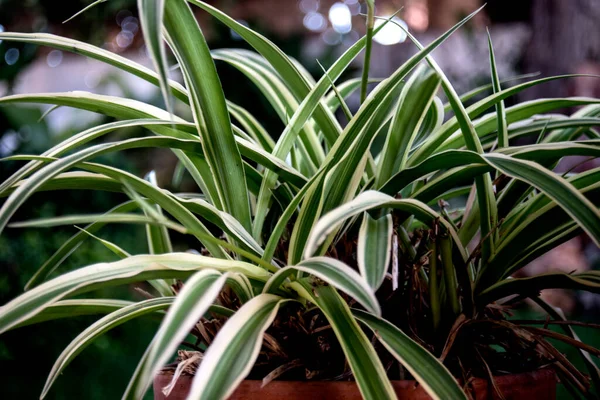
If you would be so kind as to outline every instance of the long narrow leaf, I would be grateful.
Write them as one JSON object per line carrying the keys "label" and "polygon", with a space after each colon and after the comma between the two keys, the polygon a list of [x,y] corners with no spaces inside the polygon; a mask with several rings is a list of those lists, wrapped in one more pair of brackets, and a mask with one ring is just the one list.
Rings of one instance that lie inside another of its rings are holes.
{"label": "long narrow leaf", "polygon": [[440,400],[451,399],[467,399],[466,395],[452,375],[434,356],[414,341],[394,325],[385,320],[360,310],[352,310],[353,315],[371,329],[390,353],[407,368],[412,375],[432,398]]}
{"label": "long narrow leaf", "polygon": [[55,362],[47,379],[41,394],[39,398],[45,398],[54,382],[75,357],[96,340],[99,336],[132,319],[170,307],[174,300],[174,297],[162,297],[143,301],[126,306],[115,311],[100,319],[86,329],[74,339],[69,344],[58,357]]}
{"label": "long narrow leaf", "polygon": [[59,301],[48,307],[34,317],[17,326],[17,328],[34,324],[55,320],[80,316],[99,315],[106,315],[125,307],[135,304],[130,301],[110,299],[75,299],[73,300],[65,300]]}
{"label": "long narrow leaf", "polygon": [[[289,260],[292,264],[298,262],[306,245],[306,236],[298,232],[310,232],[316,218],[312,212],[323,209],[327,211],[340,205],[346,200],[351,189],[348,184],[356,174],[360,173],[359,165],[362,161],[373,138],[369,129],[365,129],[369,124],[375,112],[388,95],[399,87],[403,78],[412,70],[430,53],[470,19],[479,11],[479,9],[465,18],[410,59],[387,79],[377,86],[359,110],[352,121],[347,125],[342,134],[328,154],[326,160],[326,166],[328,170],[338,166],[335,179],[330,179],[331,185],[327,194],[327,204],[324,208],[321,204],[323,192],[316,189],[309,191],[302,207],[301,216],[305,213],[308,218],[304,219],[299,217],[294,228],[290,250]],[[344,164],[335,162],[341,159],[345,159]],[[310,214],[304,210],[311,210]]]}
{"label": "long narrow leaf", "polygon": [[483,305],[516,293],[526,296],[530,294],[537,295],[543,289],[562,289],[583,290],[595,293],[600,293],[600,276],[596,270],[584,273],[577,274],[555,273],[550,273],[524,278],[515,279],[511,278],[503,280],[484,290],[477,297],[478,302]]}
{"label": "long narrow leaf", "polygon": [[392,250],[393,221],[390,213],[377,219],[372,218],[368,212],[365,211],[362,224],[359,232],[357,250],[357,260],[360,273],[366,280],[371,288],[376,291],[384,281],[391,260]]}
{"label": "long narrow leaf", "polygon": [[275,318],[279,308],[286,300],[271,294],[261,294],[242,306],[223,326],[204,355],[193,381],[188,398],[195,399],[215,400],[228,398],[238,385],[250,371],[259,353],[265,332]]}
{"label": "long narrow leaf", "polygon": [[159,278],[184,278],[202,269],[213,269],[224,272],[241,272],[250,278],[262,281],[268,280],[270,274],[263,269],[244,262],[229,260],[223,260],[187,253],[172,253],[165,255],[151,255],[133,256],[126,259],[110,263],[101,263],[82,268],[60,276],[42,284],[21,295],[5,305],[0,310],[0,333],[4,332],[38,314],[45,308],[65,297],[91,291],[102,287],[113,286]]}
{"label": "long narrow leaf", "polygon": [[138,0],[138,9],[140,16],[142,30],[146,46],[159,76],[160,86],[167,110],[172,113],[172,103],[169,85],[168,69],[167,64],[166,55],[163,43],[162,32],[162,24],[165,4],[165,0]]}
{"label": "long narrow leaf", "polygon": [[[506,147],[509,145],[508,140],[507,124],[504,101],[503,100],[496,104],[496,109],[498,124],[498,148]],[[490,58],[491,75],[492,77],[493,92],[497,93],[501,91],[500,80],[498,74],[492,42],[490,33],[488,29],[488,43]]]}
{"label": "long narrow leaf", "polygon": [[[88,225],[81,231],[71,237],[49,258],[44,263],[29,280],[25,286],[26,291],[36,286],[43,281],[63,263],[71,254],[77,250],[89,235],[95,233],[107,224],[103,222],[95,222]],[[138,207],[134,202],[126,202],[108,211],[107,213],[119,213],[132,211]]]}
{"label": "long narrow leaf", "polygon": [[[460,243],[456,232],[450,223],[433,210],[424,204],[418,201],[410,199],[395,199],[392,197],[376,191],[365,191],[353,200],[343,205],[323,216],[314,227],[307,242],[305,253],[305,259],[325,250],[319,247],[324,243],[329,235],[336,230],[338,226],[346,220],[365,211],[381,208],[392,208],[400,210],[413,215],[422,222],[430,224],[437,220],[441,223],[442,227],[450,233],[455,243]],[[459,250],[464,260],[467,260],[467,255],[459,245]]]}
{"label": "long narrow leaf", "polygon": [[275,292],[284,283],[285,279],[299,271],[313,275],[318,278],[351,296],[366,308],[377,315],[381,315],[381,309],[375,296],[374,291],[360,275],[350,267],[342,262],[328,257],[317,257],[305,260],[300,263],[300,264],[283,268],[276,272],[264,286],[263,293]]}
{"label": "long narrow leaf", "polygon": [[213,270],[203,270],[190,277],[185,283],[183,288],[178,294],[152,341],[148,354],[141,362],[143,367],[135,369],[141,374],[132,378],[136,385],[130,385],[128,389],[135,398],[141,399],[144,395],[154,376],[172,356],[177,348],[208,309],[220,292],[228,277],[227,273],[223,275]]}
{"label": "long narrow leaf", "polygon": [[378,166],[375,188],[379,188],[384,183],[395,173],[404,168],[410,151],[429,108],[439,87],[440,79],[431,69],[421,68],[416,71],[403,88],[396,112],[392,121]]}
{"label": "long narrow leaf", "polygon": [[372,344],[356,321],[347,304],[332,286],[313,285],[304,278],[301,282],[294,283],[294,287],[305,297],[320,308],[327,318],[339,341],[363,398],[367,400],[373,400],[396,399],[396,395],[385,370]]}
{"label": "long narrow leaf", "polygon": [[251,230],[251,221],[247,185],[241,157],[235,141],[225,99],[217,72],[208,47],[200,28],[187,3],[183,0],[170,1],[165,10],[164,25],[170,39],[170,43],[181,65],[190,95],[191,103],[194,116],[201,137],[205,156],[213,175],[223,210],[234,216],[247,230]]}

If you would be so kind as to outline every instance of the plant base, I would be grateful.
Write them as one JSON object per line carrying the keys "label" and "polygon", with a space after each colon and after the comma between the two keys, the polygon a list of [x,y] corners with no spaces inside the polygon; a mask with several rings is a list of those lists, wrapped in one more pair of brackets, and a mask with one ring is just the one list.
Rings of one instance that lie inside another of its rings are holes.
{"label": "plant base", "polygon": [[[355,382],[325,381],[311,381],[307,382],[289,381],[273,381],[261,389],[261,381],[251,380],[243,381],[229,400],[277,400],[281,399],[294,400],[298,399],[323,400],[362,400]],[[554,372],[548,368],[529,373],[499,376],[495,378],[496,385],[506,400],[556,399],[557,380]],[[170,383],[173,373],[163,372],[154,377],[154,400],[185,400],[190,388],[193,377],[188,375],[182,375],[168,397],[164,396],[162,389]],[[398,398],[414,400],[429,400],[430,398],[419,384],[414,381],[392,381]],[[475,399],[489,399],[494,398],[494,391],[486,380],[477,378],[471,382],[470,386]]]}

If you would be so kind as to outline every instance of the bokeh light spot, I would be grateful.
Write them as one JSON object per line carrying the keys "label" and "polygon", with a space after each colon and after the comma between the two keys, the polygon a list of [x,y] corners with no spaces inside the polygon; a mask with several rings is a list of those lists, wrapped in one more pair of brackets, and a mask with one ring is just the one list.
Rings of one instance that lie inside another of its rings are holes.
{"label": "bokeh light spot", "polygon": [[8,65],[12,65],[16,64],[19,58],[20,54],[19,50],[16,48],[11,48],[6,51],[6,52],[4,57],[5,61]]}
{"label": "bokeh light spot", "polygon": [[52,68],[54,68],[61,64],[61,63],[63,59],[63,55],[62,51],[58,50],[53,50],[48,54],[47,59],[47,64]]}
{"label": "bokeh light spot", "polygon": [[335,31],[342,34],[350,32],[352,28],[352,15],[349,8],[346,4],[339,2],[335,2],[331,7],[329,11],[329,18]]}
{"label": "bokeh light spot", "polygon": [[317,12],[310,12],[304,17],[303,22],[305,27],[311,31],[320,32],[324,31],[327,26],[327,22],[324,16]]}
{"label": "bokeh light spot", "polygon": [[[406,32],[401,29],[397,24],[401,25],[406,29],[408,29],[407,25],[404,21],[397,17],[393,17],[391,21],[384,26],[373,38],[377,43],[384,45],[392,45],[400,43],[405,41],[407,37]],[[375,29],[384,24],[385,20],[379,19],[375,21]],[[390,17],[386,15],[385,19],[387,20]]]}

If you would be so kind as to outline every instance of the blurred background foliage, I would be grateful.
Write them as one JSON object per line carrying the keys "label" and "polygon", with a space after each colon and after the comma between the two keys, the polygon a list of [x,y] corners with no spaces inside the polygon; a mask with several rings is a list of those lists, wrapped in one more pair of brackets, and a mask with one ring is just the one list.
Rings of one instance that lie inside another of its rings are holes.
{"label": "blurred background foliage", "polygon": [[[600,73],[600,9],[596,0],[489,0],[486,9],[472,23],[436,52],[435,57],[457,86],[465,91],[490,80],[485,29],[488,25],[494,35],[501,79],[525,72],[539,72],[543,75],[581,72]],[[321,71],[315,59],[326,66],[364,32],[360,2],[356,0],[222,0],[210,2],[272,39],[288,54],[300,60],[316,77]],[[88,42],[150,65],[139,28],[135,0],[111,0],[91,9],[66,24],[62,22],[89,4],[88,0],[0,0],[0,30],[22,32],[48,32]],[[135,98],[161,106],[160,93],[150,85],[93,62],[59,51],[0,40],[0,95],[11,93],[80,90]],[[66,370],[49,394],[50,399],[110,399],[119,397],[156,327],[157,321],[142,317],[109,332],[82,353]],[[55,358],[73,338],[93,321],[93,317],[72,318],[14,330],[0,337],[0,397],[8,399],[37,399]],[[94,114],[61,108],[42,118],[48,107],[10,106],[0,108],[0,158],[14,154],[40,154],[64,138],[96,124],[110,122]],[[20,294],[32,274],[77,230],[73,227],[48,229],[7,229],[0,238],[0,305]],[[481,4],[481,0],[379,0],[378,15],[390,15],[403,6],[401,16],[417,37],[426,43]],[[37,194],[14,217],[13,221],[86,212],[103,213],[126,198],[109,192],[73,190],[51,195]],[[275,138],[284,127],[258,90],[233,68],[217,63],[227,99],[246,107]],[[192,181],[186,178],[174,188],[172,181],[176,160],[168,150],[129,151],[125,156],[105,156],[104,161],[141,176],[155,169],[161,186],[182,191],[195,191]],[[392,30],[374,46],[372,72],[374,77],[385,77],[415,51],[412,45],[403,42],[402,34]],[[584,238],[530,268],[586,269],[599,267],[598,253]],[[118,244],[130,253],[146,253],[147,249],[143,227],[108,225],[98,235]],[[570,318],[599,322],[597,297],[582,298],[572,293],[555,293],[549,299],[566,308]],[[578,80],[579,84],[556,82],[525,93],[525,98],[575,95],[598,96],[600,87],[595,80]],[[90,238],[62,263],[60,272],[98,262],[116,259],[114,255]],[[238,37],[203,14],[197,13],[212,48],[247,47]],[[600,338],[590,329],[576,328],[583,341],[599,347]],[[0,162],[0,181],[10,175],[21,164],[14,162]],[[145,133],[130,129],[113,133],[102,140],[109,141]],[[141,294],[131,287],[123,287],[117,293],[124,299],[139,299]],[[515,318],[525,319],[540,318],[534,309],[516,310]],[[188,250],[184,237],[175,237],[175,250]],[[345,79],[360,70],[358,62]],[[349,105],[356,108],[358,101],[350,98]],[[568,359],[580,362],[574,352]]]}

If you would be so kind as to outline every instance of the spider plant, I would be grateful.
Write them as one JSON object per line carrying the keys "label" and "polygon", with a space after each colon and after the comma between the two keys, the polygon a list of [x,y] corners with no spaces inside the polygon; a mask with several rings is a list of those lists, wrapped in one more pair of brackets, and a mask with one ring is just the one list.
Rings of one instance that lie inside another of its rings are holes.
{"label": "spider plant", "polygon": [[[201,0],[137,1],[144,34],[156,71],[92,45],[49,34],[0,33],[0,40],[25,42],[74,52],[112,65],[160,87],[167,107],[163,109],[131,99],[81,92],[14,95],[0,98],[0,104],[39,103],[83,109],[114,117],[116,122],[99,125],[68,138],[41,155],[19,155],[6,158],[27,163],[1,184],[0,229],[86,224],[32,275],[23,294],[0,308],[0,332],[43,321],[87,314],[106,314],[74,339],[58,358],[41,393],[43,398],[72,359],[102,334],[131,319],[152,313],[163,320],[124,393],[124,398],[143,398],[155,374],[167,363],[191,331],[203,353],[188,398],[226,399],[243,379],[268,366],[272,371],[292,360],[285,352],[308,347],[318,330],[338,352],[320,375],[328,378],[353,376],[364,399],[396,398],[390,380],[405,376],[415,378],[434,399],[467,397],[455,377],[532,369],[551,363],[568,388],[591,397],[591,381],[548,343],[548,336],[578,347],[596,385],[600,375],[589,355],[599,351],[579,341],[567,325],[565,334],[509,322],[503,310],[528,297],[543,305],[552,320],[564,318],[539,298],[540,291],[554,287],[600,292],[600,274],[593,272],[570,274],[554,273],[513,280],[511,275],[543,253],[584,232],[600,244],[600,169],[559,175],[552,170],[562,158],[572,156],[599,157],[600,100],[592,98],[539,99],[505,107],[504,100],[532,86],[567,76],[542,78],[507,87],[499,80],[490,39],[491,84],[459,96],[432,56],[433,51],[474,16],[475,12],[425,47],[408,33],[419,51],[370,92],[353,116],[344,99],[365,84],[368,75],[336,84],[375,33],[372,29],[333,63],[317,81],[296,61],[287,56],[271,41]],[[12,216],[34,193],[69,189],[123,192],[130,199],[101,215],[77,215],[9,223]],[[170,148],[179,160],[179,169],[191,175],[201,194],[183,194],[159,187],[151,174],[145,180],[126,171],[91,161],[101,155],[135,148]],[[253,115],[225,98],[215,66],[215,59],[237,68],[260,89],[285,126],[284,132],[267,132]],[[237,33],[256,52],[234,49],[210,50],[191,9],[199,8]],[[95,235],[108,223],[142,224],[147,228],[148,254],[130,255],[119,246]],[[49,278],[83,241],[98,239],[118,256],[120,260],[87,266]],[[81,297],[95,289],[147,281],[153,286],[151,298],[136,302]],[[172,252],[170,231],[195,237],[202,252]],[[112,142],[98,140],[115,130],[140,126],[153,135]],[[179,65],[185,84],[169,79],[164,39]],[[556,109],[579,107],[571,116],[548,114]],[[341,108],[350,121],[343,126],[333,115]],[[466,107],[470,99],[490,89],[492,94]],[[514,145],[521,138],[536,138],[535,144]],[[178,116],[178,112],[191,110],[192,121]],[[284,336],[296,338],[286,347]],[[369,11],[369,28],[375,15]]]}

